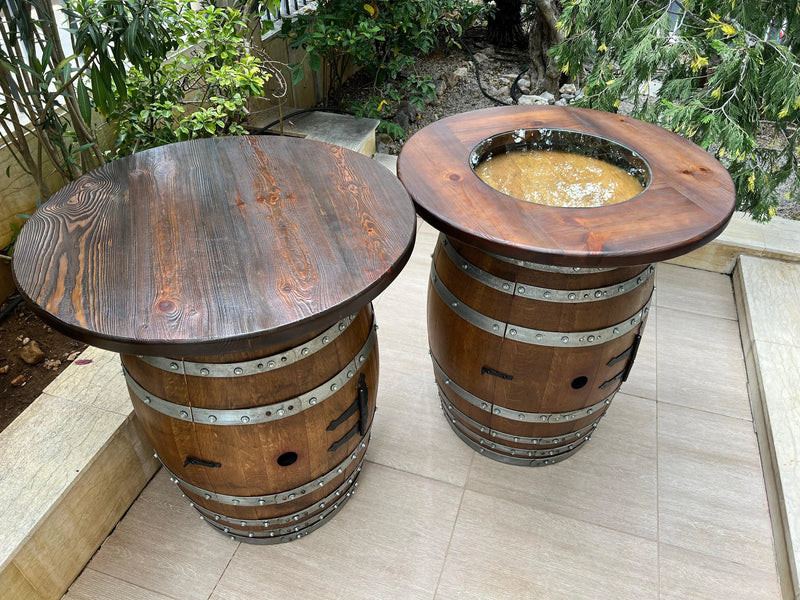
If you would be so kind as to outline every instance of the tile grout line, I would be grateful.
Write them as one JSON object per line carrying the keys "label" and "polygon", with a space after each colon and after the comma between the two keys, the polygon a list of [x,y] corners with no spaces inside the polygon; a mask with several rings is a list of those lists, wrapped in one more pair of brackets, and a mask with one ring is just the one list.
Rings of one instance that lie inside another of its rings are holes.
{"label": "tile grout line", "polygon": [[661,523],[660,506],[660,475],[659,468],[660,464],[659,431],[659,425],[660,403],[658,396],[659,371],[658,367],[659,345],[659,329],[657,326],[653,334],[655,338],[655,362],[654,360],[655,380],[655,454],[656,462],[655,466],[656,502],[656,577],[658,598],[661,598],[662,586],[661,576],[662,572],[661,567],[661,532],[660,527]]}
{"label": "tile grout line", "polygon": [[436,600],[439,590],[453,540],[458,519],[462,509],[465,494],[467,490],[466,487],[470,472],[475,459],[474,453],[470,460],[470,464],[467,473],[467,480],[461,487],[461,495],[451,531],[444,554],[442,564],[433,592],[432,600]]}
{"label": "tile grout line", "polygon": [[397,467],[384,464],[368,458],[365,458],[365,463],[371,463],[380,467],[388,469],[400,473],[422,478],[432,482],[457,488],[460,487],[464,488],[466,484],[460,485],[441,480],[431,476],[413,472]]}
{"label": "tile grout line", "polygon": [[221,572],[217,580],[206,599],[206,600],[210,600],[216,591],[222,579],[237,553],[240,549],[243,542],[237,542],[237,546],[229,558],[227,563],[224,568]]}

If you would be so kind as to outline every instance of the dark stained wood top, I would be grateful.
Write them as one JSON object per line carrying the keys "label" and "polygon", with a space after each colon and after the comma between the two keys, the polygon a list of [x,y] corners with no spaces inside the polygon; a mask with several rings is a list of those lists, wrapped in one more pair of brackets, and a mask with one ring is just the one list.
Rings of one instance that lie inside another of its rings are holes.
{"label": "dark stained wood top", "polygon": [[[647,263],[669,259],[699,247],[715,238],[728,222],[735,208],[735,189],[731,177],[716,159],[688,140],[659,127],[629,117],[586,109],[552,106],[513,106],[484,109],[452,116],[425,127],[407,141],[398,159],[398,175],[415,202],[419,215],[441,231],[474,246],[515,258],[562,266],[612,267]],[[638,152],[651,166],[652,182],[640,195],[619,204],[595,208],[550,207],[518,200],[488,186],[475,175],[470,165],[470,153],[481,141],[498,133],[535,128],[564,129],[591,134],[618,142]]]}
{"label": "dark stained wood top", "polygon": [[389,170],[366,157],[340,147],[296,138],[245,136],[184,142],[153,149],[107,164],[61,189],[28,220],[17,241],[12,269],[20,292],[54,327],[81,341],[120,352],[181,357],[245,351],[298,338],[359,310],[388,286],[409,259],[415,235],[415,212],[406,191]]}

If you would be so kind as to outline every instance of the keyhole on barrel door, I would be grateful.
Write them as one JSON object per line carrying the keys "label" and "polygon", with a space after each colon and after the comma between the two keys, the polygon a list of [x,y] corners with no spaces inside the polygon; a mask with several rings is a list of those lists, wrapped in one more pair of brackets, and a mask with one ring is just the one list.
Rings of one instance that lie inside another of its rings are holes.
{"label": "keyhole on barrel door", "polygon": [[588,380],[587,376],[581,376],[574,379],[571,383],[571,387],[576,390],[582,388],[587,384]]}
{"label": "keyhole on barrel door", "polygon": [[298,458],[297,453],[293,452],[287,452],[282,454],[277,458],[277,462],[280,466],[284,467],[289,466],[296,462]]}

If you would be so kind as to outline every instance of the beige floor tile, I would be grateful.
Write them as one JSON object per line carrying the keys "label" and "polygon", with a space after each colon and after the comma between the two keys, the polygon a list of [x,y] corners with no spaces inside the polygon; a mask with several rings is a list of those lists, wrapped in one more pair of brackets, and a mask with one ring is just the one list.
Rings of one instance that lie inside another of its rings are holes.
{"label": "beige floor tile", "polygon": [[758,570],[775,572],[775,562],[768,508],[756,438],[750,422],[682,407],[658,403],[658,444],[659,540],[664,543],[736,563],[744,564]]}
{"label": "beige floor tile", "polygon": [[735,320],[737,316],[730,276],[712,272],[661,263],[657,266],[656,277],[656,285],[659,291],[656,305],[669,308],[689,311],[711,316]]}
{"label": "beige floor tile", "polygon": [[779,583],[774,572],[767,572],[751,568],[747,563],[735,563],[692,552],[662,543],[659,548],[660,600],[780,600],[781,596]]}
{"label": "beige floor tile", "polygon": [[244,544],[240,546],[211,598],[215,600],[238,600],[254,598],[338,598],[352,600],[397,600],[432,599],[452,532],[462,492],[459,488],[367,462],[359,480],[358,492],[331,521],[307,537],[297,541],[269,547]]}
{"label": "beige floor tile", "polygon": [[121,366],[119,354],[90,346],[79,357],[80,364],[72,364],[43,391],[46,393],[81,402],[102,409],[126,415],[133,410]]}
{"label": "beige floor tile", "polygon": [[61,600],[174,600],[180,600],[181,596],[170,597],[129,583],[121,580],[87,568],[73,584]]}
{"label": "beige floor tile", "polygon": [[460,486],[464,485],[474,452],[454,435],[442,414],[431,364],[427,351],[423,352],[418,348],[397,345],[381,348],[381,372],[376,413],[370,445],[368,451],[368,459],[379,464]]}
{"label": "beige floor tile", "polygon": [[648,317],[634,364],[627,380],[620,388],[622,392],[626,394],[655,400],[657,396],[657,343],[658,335],[657,318],[658,308],[652,308]]}
{"label": "beige floor tile", "polygon": [[397,278],[374,302],[379,332],[381,348],[400,343],[411,346],[427,354],[428,349],[426,320],[427,291],[430,269],[430,257],[437,234],[429,225],[423,223],[417,238],[414,251],[409,261]]}
{"label": "beige floor tile", "polygon": [[657,316],[658,329],[657,352],[657,392],[659,401],[712,412],[747,420],[752,419],[746,385],[746,378],[738,325],[735,321],[679,310],[660,307]]}
{"label": "beige floor tile", "polygon": [[132,584],[183,600],[207,600],[238,545],[203,522],[162,469],[154,478],[117,527],[114,533],[107,539],[89,564],[89,568]]}
{"label": "beige floor tile", "polygon": [[486,600],[523,599],[549,600],[656,599],[658,592],[657,561],[657,543],[605,528],[473,492],[467,491],[462,502],[437,594],[435,600],[466,599]]}
{"label": "beige floor tile", "polygon": [[416,277],[403,273],[374,303],[376,323],[379,327],[378,335],[381,350],[400,344],[426,356],[428,348],[426,320],[427,274]]}
{"label": "beige floor tile", "polygon": [[479,455],[473,461],[467,486],[469,490],[516,503],[528,508],[547,511],[653,540],[657,540],[656,421],[656,407],[654,401],[617,394],[607,414],[600,422],[590,441],[572,457],[554,465],[539,467],[526,467],[507,465]]}

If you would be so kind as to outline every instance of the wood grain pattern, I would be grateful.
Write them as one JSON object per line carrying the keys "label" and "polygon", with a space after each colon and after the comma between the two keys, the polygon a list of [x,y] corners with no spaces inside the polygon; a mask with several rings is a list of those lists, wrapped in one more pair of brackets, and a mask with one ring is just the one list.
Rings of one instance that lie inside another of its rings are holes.
{"label": "wood grain pattern", "polygon": [[[560,266],[616,267],[643,264],[669,259],[699,247],[715,238],[729,221],[735,206],[735,189],[729,174],[712,156],[684,138],[653,125],[624,116],[579,108],[514,106],[492,108],[455,115],[425,127],[407,141],[398,159],[398,175],[414,200],[419,214],[440,231],[474,246],[515,258]],[[650,166],[653,178],[646,190],[633,199],[615,205],[593,208],[570,208],[543,206],[514,199],[484,184],[471,169],[469,159],[472,150],[485,138],[508,131],[537,128],[556,128],[596,135],[622,144],[638,152]]]}
{"label": "wood grain pattern", "polygon": [[[368,392],[368,427],[372,424],[378,385],[378,349],[376,345],[359,369],[340,389],[323,401],[296,414],[269,422],[222,426],[182,421],[156,411],[131,393],[135,409],[145,432],[163,464],[182,480],[211,492],[239,496],[271,495],[312,483],[310,492],[293,501],[257,507],[223,505],[186,492],[197,505],[233,519],[269,519],[305,509],[334,491],[358,466],[352,462],[341,476],[320,488],[312,482],[329,472],[357,449],[365,437],[357,433],[334,451],[327,450],[359,421],[360,415],[357,410],[332,431],[327,430],[328,425],[347,411],[357,398],[359,374],[364,373]],[[223,409],[259,407],[279,403],[314,389],[337,374],[356,357],[373,329],[373,310],[369,303],[342,333],[328,345],[296,363],[260,373],[236,378],[210,378],[166,372],[150,365],[133,355],[122,355],[123,364],[135,380],[150,393],[186,406]],[[221,467],[213,468],[183,463],[188,456],[219,463]],[[277,458],[288,452],[296,453],[296,462],[281,467]]]}
{"label": "wood grain pattern", "polygon": [[244,136],[184,142],[153,149],[110,163],[60,190],[29,220],[17,243],[13,268],[19,290],[51,324],[76,339],[119,352],[175,356],[205,355],[246,351],[292,340],[358,311],[388,285],[404,266],[413,246],[415,227],[414,208],[401,184],[384,168],[363,156],[336,146],[294,138]]}
{"label": "wood grain pattern", "polygon": [[[492,414],[493,407],[531,413],[564,413],[591,406],[613,396],[622,382],[618,375],[628,368],[633,359],[624,355],[644,329],[644,321],[631,331],[600,344],[577,347],[555,347],[525,343],[486,332],[459,316],[430,284],[428,294],[428,330],[431,354],[447,376],[436,373],[437,384],[448,402],[483,427],[476,427],[456,416],[462,426],[489,440],[486,427],[510,435],[536,438],[561,436],[578,431],[596,421],[605,406],[590,415],[573,421],[558,423],[519,421]],[[504,293],[481,283],[455,263],[439,243],[434,251],[433,264],[439,279],[461,303],[495,320],[535,330],[569,332],[602,329],[625,321],[637,314],[650,299],[654,286],[653,276],[626,293],[605,299],[581,303],[551,302]],[[518,283],[550,289],[589,289],[616,285],[641,272],[643,267],[626,267],[596,273],[564,274],[529,269],[505,262],[454,240],[441,238],[455,247],[460,254],[493,275]],[[448,384],[448,379],[489,404],[489,409],[481,409],[470,403]],[[502,444],[528,451],[563,446],[565,442],[532,444],[502,440]],[[508,379],[485,373],[484,366],[512,377]],[[624,358],[610,366],[610,360],[620,355]]]}

